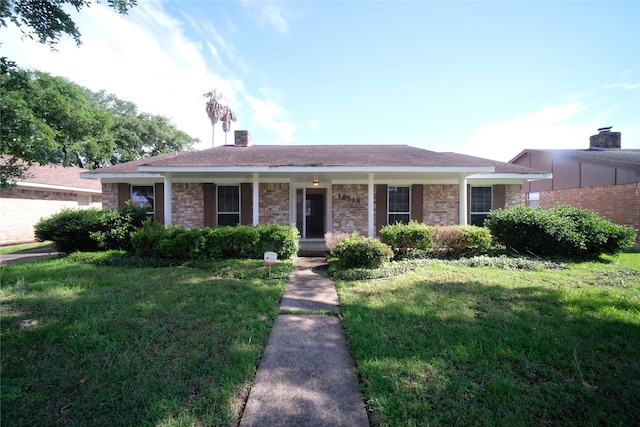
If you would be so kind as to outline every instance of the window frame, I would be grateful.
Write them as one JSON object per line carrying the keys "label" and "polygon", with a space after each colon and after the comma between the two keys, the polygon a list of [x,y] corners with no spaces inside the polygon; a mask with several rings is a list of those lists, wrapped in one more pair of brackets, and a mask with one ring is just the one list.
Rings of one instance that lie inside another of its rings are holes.
{"label": "window frame", "polygon": [[[151,207],[147,208],[146,215],[153,220],[155,219],[155,212],[156,206],[155,202],[156,198],[155,193],[155,185],[151,184],[130,184],[130,199],[131,203],[134,207],[138,207],[142,208],[145,206],[137,206],[136,203],[138,202],[134,202],[134,188],[150,188],[152,197],[151,202]],[[142,193],[147,195],[150,193]]]}
{"label": "window frame", "polygon": [[526,195],[527,198],[526,201],[527,206],[531,207],[536,208],[540,206],[540,193],[538,192],[527,192]]}
{"label": "window frame", "polygon": [[[387,185],[387,223],[391,225],[399,222],[407,224],[411,221],[411,186],[403,185],[395,185],[397,186]],[[407,203],[407,211],[391,211],[392,200],[391,195],[391,188],[398,189],[402,188],[406,189]],[[395,221],[391,221],[392,214],[394,217],[401,216],[406,216],[407,221],[395,219]]]}
{"label": "window frame", "polygon": [[[470,224],[473,225],[483,226],[484,220],[488,216],[490,212],[493,208],[493,193],[494,191],[493,186],[488,186],[471,186],[470,191],[469,214]],[[474,210],[474,189],[486,189],[489,188],[489,210],[483,211],[478,210]],[[478,225],[477,223],[474,223],[474,218],[474,217],[483,216],[482,224]]]}
{"label": "window frame", "polygon": [[[233,185],[222,185],[216,186],[216,225],[221,225],[220,218],[221,215],[225,215],[229,216],[233,215],[237,215],[237,222],[233,226],[241,224],[241,184]],[[237,188],[237,203],[238,211],[223,211],[220,209],[222,204],[220,202],[220,190],[224,188]],[[226,223],[222,225],[232,225],[225,222]]]}

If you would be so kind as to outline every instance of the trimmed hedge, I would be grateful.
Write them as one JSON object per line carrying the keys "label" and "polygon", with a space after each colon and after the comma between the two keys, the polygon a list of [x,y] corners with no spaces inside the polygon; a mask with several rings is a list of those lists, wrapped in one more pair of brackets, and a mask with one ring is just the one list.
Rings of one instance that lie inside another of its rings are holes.
{"label": "trimmed hedge", "polygon": [[463,226],[455,225],[457,226],[439,226],[434,228],[432,254],[437,257],[465,257],[478,255],[486,253],[491,247],[492,237],[490,232],[487,228],[469,225]]}
{"label": "trimmed hedge", "polygon": [[492,211],[485,223],[497,242],[519,253],[543,256],[598,256],[602,254],[615,254],[632,246],[635,242],[635,230],[631,227],[614,224],[591,211],[563,205],[550,209],[523,207],[516,207],[506,210],[502,209]]}
{"label": "trimmed hedge", "polygon": [[374,238],[362,237],[355,232],[349,237],[341,240],[335,247],[333,254],[336,257],[338,265],[344,268],[377,268],[385,261],[390,261],[393,257],[393,251],[388,245]]}
{"label": "trimmed hedge", "polygon": [[380,233],[380,241],[391,247],[398,256],[402,256],[415,251],[427,251],[432,247],[433,241],[433,227],[413,220],[407,224],[399,223],[387,225],[381,228]]}
{"label": "trimmed hedge", "polygon": [[138,256],[185,260],[198,260],[209,259],[213,260],[236,259],[262,259],[265,251],[277,252],[279,259],[289,259],[298,252],[299,244],[299,234],[296,226],[269,225],[247,226],[227,226],[198,228],[188,229],[178,225],[168,226],[155,223],[148,223],[133,234],[131,240],[133,249]]}
{"label": "trimmed hedge", "polygon": [[52,241],[58,251],[68,254],[77,251],[89,252],[116,249],[130,250],[130,237],[132,232],[139,227],[147,218],[145,209],[140,209],[129,204],[117,210],[92,208],[88,209],[74,209],[66,208],[48,218],[42,219],[34,226],[35,236],[38,241]]}

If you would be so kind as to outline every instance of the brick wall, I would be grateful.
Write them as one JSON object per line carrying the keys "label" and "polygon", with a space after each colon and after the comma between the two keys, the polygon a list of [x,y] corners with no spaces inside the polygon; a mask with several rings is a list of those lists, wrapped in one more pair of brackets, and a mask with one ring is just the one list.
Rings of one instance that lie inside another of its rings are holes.
{"label": "brick wall", "polygon": [[118,183],[102,183],[102,204],[103,208],[107,208],[116,209],[118,208]]}
{"label": "brick wall", "polygon": [[188,228],[199,228],[204,227],[204,192],[202,183],[173,183],[172,188],[172,211],[173,223],[181,225]]}
{"label": "brick wall", "polygon": [[505,185],[505,204],[504,208],[508,209],[512,207],[521,206],[525,205],[525,200],[524,195],[522,192],[522,184],[512,184],[510,185]]}
{"label": "brick wall", "polygon": [[[621,185],[614,185],[560,190],[540,192],[540,207],[551,208],[560,203],[591,210],[615,223],[634,227],[636,230],[640,230],[640,182]],[[640,231],[636,242],[640,243]]]}
{"label": "brick wall", "polygon": [[75,193],[67,192],[41,191],[18,188],[14,189],[2,190],[0,202],[0,244],[11,244],[35,241],[33,226],[41,219],[49,217],[59,212],[64,208],[78,208],[78,197]]}
{"label": "brick wall", "polygon": [[365,184],[352,184],[346,185],[341,184],[332,186],[332,205],[333,233],[350,233],[355,230],[362,235],[367,236],[368,230],[368,186]]}
{"label": "brick wall", "polygon": [[262,224],[268,224],[279,223],[287,226],[290,222],[289,212],[290,214],[289,197],[289,183],[261,183],[259,186],[259,222]]}
{"label": "brick wall", "polygon": [[459,223],[459,215],[458,190],[459,186],[456,184],[449,184],[445,185],[423,185],[423,223],[430,225],[453,225]]}

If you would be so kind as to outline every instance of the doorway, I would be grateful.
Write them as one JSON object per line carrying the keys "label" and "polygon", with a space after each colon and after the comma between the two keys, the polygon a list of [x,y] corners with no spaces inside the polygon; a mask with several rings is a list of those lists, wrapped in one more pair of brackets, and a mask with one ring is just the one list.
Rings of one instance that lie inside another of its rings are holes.
{"label": "doorway", "polygon": [[305,189],[296,189],[297,208],[296,223],[302,238],[311,239],[324,239],[325,230],[326,189],[310,188]]}

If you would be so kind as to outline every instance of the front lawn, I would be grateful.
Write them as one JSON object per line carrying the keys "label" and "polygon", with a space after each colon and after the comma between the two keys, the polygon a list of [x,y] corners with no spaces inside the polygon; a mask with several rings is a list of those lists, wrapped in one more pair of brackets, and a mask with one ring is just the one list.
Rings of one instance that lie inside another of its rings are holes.
{"label": "front lawn", "polygon": [[625,253],[616,258],[604,258],[599,262],[569,264],[566,269],[528,271],[434,263],[401,277],[384,280],[337,282],[345,331],[361,384],[364,400],[373,426],[455,425],[502,426],[527,425],[637,425],[640,421],[640,253]]}
{"label": "front lawn", "polygon": [[237,422],[275,318],[288,274],[293,268],[292,261],[280,261],[273,269],[273,279],[267,279],[268,269],[259,260],[227,262],[206,270],[183,267],[146,268],[97,266],[86,262],[106,255],[81,255],[12,265],[0,269],[2,393],[1,424],[6,426],[83,425],[188,426],[233,425]]}

